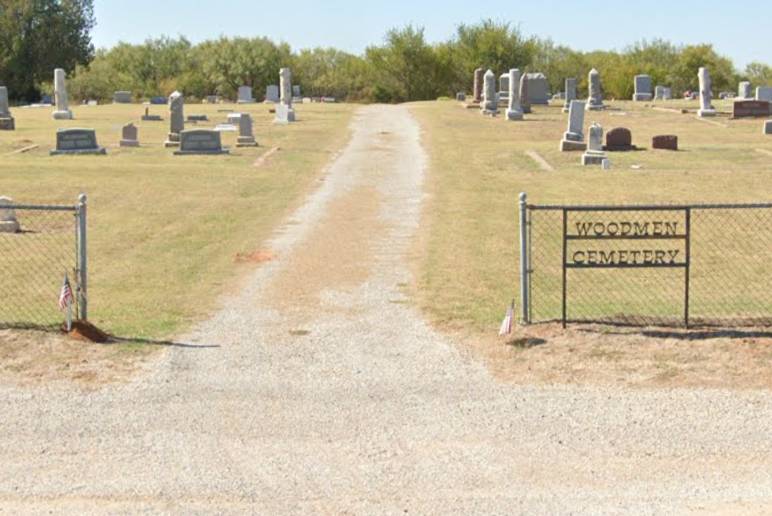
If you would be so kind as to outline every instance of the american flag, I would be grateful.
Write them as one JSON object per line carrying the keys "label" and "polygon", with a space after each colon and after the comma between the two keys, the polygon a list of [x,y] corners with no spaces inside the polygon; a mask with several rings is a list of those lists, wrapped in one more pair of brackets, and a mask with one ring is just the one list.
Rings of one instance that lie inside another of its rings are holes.
{"label": "american flag", "polygon": [[61,290],[58,303],[61,311],[67,310],[74,302],[74,298],[72,289],[68,278],[65,272],[64,281]]}
{"label": "american flag", "polygon": [[507,310],[506,315],[500,327],[499,336],[511,335],[513,327],[514,311],[514,299],[511,304]]}

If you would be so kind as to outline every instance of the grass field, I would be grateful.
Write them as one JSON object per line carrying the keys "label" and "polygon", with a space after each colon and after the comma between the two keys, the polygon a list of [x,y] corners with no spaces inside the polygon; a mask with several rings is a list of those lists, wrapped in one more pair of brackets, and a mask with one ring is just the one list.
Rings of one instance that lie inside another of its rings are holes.
{"label": "grass field", "polygon": [[[249,265],[237,265],[236,255],[254,253],[280,221],[313,186],[332,154],[343,146],[348,137],[347,125],[354,107],[343,104],[296,105],[299,122],[286,126],[275,126],[265,104],[246,105],[187,105],[186,114],[207,114],[210,120],[197,127],[211,127],[226,120],[221,108],[252,113],[258,148],[235,148],[236,133],[223,133],[224,145],[232,147],[230,156],[175,156],[162,145],[168,131],[168,114],[165,106],[151,106],[151,113],[163,115],[164,122],[139,122],[144,106],[136,105],[74,106],[75,121],[52,121],[50,109],[13,109],[17,131],[0,133],[0,194],[12,197],[17,204],[74,204],[80,191],[89,194],[90,320],[116,335],[132,338],[162,337],[175,334],[211,310],[216,300]],[[99,144],[108,148],[108,156],[49,156],[57,127],[82,127],[96,129]],[[21,253],[3,258],[2,276],[5,288],[22,279],[12,272],[30,258]],[[121,125],[132,121],[139,126],[140,148],[117,148]],[[54,308],[61,277],[57,271],[49,297]],[[35,144],[40,147],[25,153],[11,154],[14,150]],[[259,158],[275,147],[280,148],[259,164]]]}
{"label": "grass field", "polygon": [[[447,327],[490,333],[495,331],[508,301],[519,293],[517,273],[517,201],[519,192],[527,192],[531,204],[698,203],[772,201],[772,137],[761,135],[761,120],[729,120],[727,115],[706,121],[697,119],[694,114],[655,110],[642,103],[610,102],[608,111],[587,113],[585,127],[597,120],[607,131],[614,127],[627,127],[632,131],[634,144],[647,150],[624,153],[610,153],[612,171],[602,171],[599,167],[587,168],[580,166],[580,152],[562,153],[557,149],[567,121],[559,106],[536,106],[526,121],[518,123],[482,117],[477,110],[464,109],[456,102],[413,103],[411,108],[422,125],[424,143],[430,154],[431,164],[428,185],[431,200],[425,212],[419,271],[418,300],[435,321]],[[652,136],[659,134],[679,135],[680,152],[650,150]],[[665,107],[697,109],[697,102],[670,101]],[[555,170],[548,171],[527,153],[534,151]],[[731,110],[728,102],[715,102],[721,111]],[[754,228],[745,228],[749,236]]]}

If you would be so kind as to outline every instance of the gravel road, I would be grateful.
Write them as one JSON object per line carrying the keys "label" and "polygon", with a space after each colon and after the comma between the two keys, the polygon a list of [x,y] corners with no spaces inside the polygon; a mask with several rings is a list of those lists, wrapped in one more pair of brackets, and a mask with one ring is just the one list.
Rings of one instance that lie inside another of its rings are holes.
{"label": "gravel road", "polygon": [[268,245],[276,257],[247,278],[241,291],[222,301],[222,310],[179,341],[202,347],[172,347],[129,383],[86,392],[65,383],[34,388],[0,384],[0,513],[300,513],[414,514],[767,512],[772,510],[772,396],[768,391],[674,390],[629,390],[605,387],[521,386],[498,383],[479,362],[427,325],[405,298],[402,287],[412,281],[407,259],[422,207],[425,159],[418,126],[405,106],[368,106],[355,113],[352,140],[326,171],[323,181]]}

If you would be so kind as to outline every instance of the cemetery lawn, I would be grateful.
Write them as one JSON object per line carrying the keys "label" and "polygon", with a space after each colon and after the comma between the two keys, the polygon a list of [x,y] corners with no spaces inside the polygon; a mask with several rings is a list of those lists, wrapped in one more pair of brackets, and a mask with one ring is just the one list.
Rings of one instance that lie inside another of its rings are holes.
{"label": "cemetery lawn", "polygon": [[[613,167],[610,171],[580,166],[581,152],[561,153],[558,145],[567,123],[560,104],[536,107],[523,123],[482,117],[476,109],[465,109],[455,101],[411,103],[411,110],[422,126],[422,140],[430,158],[426,187],[429,198],[425,206],[416,263],[417,275],[415,298],[434,324],[498,355],[506,364],[498,368],[510,372],[524,367],[522,353],[552,353],[561,348],[565,353],[562,364],[550,363],[541,372],[527,377],[562,382],[581,377],[570,373],[583,349],[580,331],[569,337],[552,327],[531,328],[517,337],[533,335],[534,340],[517,340],[504,352],[495,336],[510,299],[519,299],[517,205],[519,192],[527,192],[530,203],[537,204],[745,202],[772,201],[772,137],[761,135],[761,119],[729,120],[726,114],[707,122],[696,119],[694,113],[653,110],[647,103],[607,102],[614,109],[586,114],[585,127],[597,120],[607,131],[617,126],[631,129],[634,144],[648,150],[609,154]],[[662,133],[679,135],[680,152],[651,150],[651,137]],[[652,377],[659,377],[657,366],[678,368],[695,357],[691,352],[680,353],[672,359],[651,367]],[[772,373],[772,346],[766,346],[753,358],[767,368],[767,379]],[[527,344],[563,338],[563,347],[539,352]],[[770,332],[748,333],[751,348],[760,340],[770,342]],[[675,101],[664,103],[666,107],[697,109],[697,102]],[[547,172],[526,152],[535,151],[555,170]],[[631,363],[614,348],[607,358],[620,359],[620,372]],[[609,367],[591,356],[583,356],[599,370]],[[730,112],[729,102],[715,101],[718,111]],[[595,328],[592,334],[610,335],[608,328]],[[736,339],[726,338],[720,345],[742,344]],[[626,343],[629,337],[617,335],[609,339]],[[665,374],[665,380],[678,379],[680,374]],[[715,339],[705,341],[713,347],[718,344]]]}
{"label": "cemetery lawn", "polygon": [[[185,105],[185,114],[207,114],[211,122],[200,122],[196,127],[210,128],[225,121],[228,114],[217,110],[228,109],[252,113],[258,148],[235,148],[236,132],[223,132],[223,143],[232,150],[229,156],[175,156],[162,146],[169,128],[167,107],[151,106],[150,113],[163,115],[164,122],[141,122],[144,105],[74,106],[74,121],[52,121],[50,108],[33,109],[13,108],[17,131],[0,133],[0,194],[12,197],[17,204],[75,204],[80,191],[88,194],[90,320],[105,331],[127,339],[158,339],[178,334],[213,310],[219,296],[237,285],[237,279],[271,254],[260,246],[315,185],[330,157],[346,143],[353,106],[342,104],[297,105],[298,123],[276,127],[266,104],[243,105]],[[108,156],[49,156],[58,127],[96,128],[98,143],[108,149]],[[139,126],[140,148],[118,148],[122,124],[132,122]],[[13,155],[11,151],[37,144],[37,149]],[[55,288],[49,295],[54,306],[59,292]],[[277,147],[266,159],[259,158]]]}

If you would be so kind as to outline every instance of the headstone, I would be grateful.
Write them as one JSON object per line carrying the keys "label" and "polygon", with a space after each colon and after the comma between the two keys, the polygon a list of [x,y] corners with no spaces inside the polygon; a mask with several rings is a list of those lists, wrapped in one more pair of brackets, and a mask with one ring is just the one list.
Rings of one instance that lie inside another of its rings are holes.
{"label": "headstone", "polygon": [[508,72],[499,76],[498,100],[500,107],[508,107],[509,95],[509,74]]}
{"label": "headstone", "polygon": [[521,106],[523,113],[527,114],[531,113],[531,107],[529,93],[529,83],[528,79],[527,74],[522,74],[519,87]]}
{"label": "headstone", "polygon": [[523,120],[523,114],[519,92],[519,88],[521,77],[521,71],[518,69],[510,69],[506,83],[508,87],[508,108],[506,114],[508,120],[514,121]]}
{"label": "headstone", "polygon": [[604,151],[602,142],[603,138],[603,128],[597,123],[593,123],[589,129],[589,141],[587,150],[582,157],[582,166],[595,165],[600,165],[607,157]]}
{"label": "headstone", "polygon": [[577,82],[576,78],[567,78],[565,81],[565,101],[563,111],[565,113],[569,112],[570,105],[572,101],[577,99]]}
{"label": "headstone", "polygon": [[586,107],[587,110],[601,110],[605,108],[603,102],[601,81],[600,74],[594,67],[590,72],[588,77],[589,91],[589,95]]}
{"label": "headstone", "polygon": [[496,89],[496,77],[492,70],[488,70],[484,75],[483,98],[481,105],[481,114],[485,115],[494,116],[498,114],[498,101]]}
{"label": "headstone", "polygon": [[91,129],[65,128],[67,129],[58,129],[57,134],[56,149],[50,151],[50,155],[77,154],[106,154],[106,149],[97,145],[95,130]]}
{"label": "headstone", "polygon": [[298,98],[302,98],[301,88],[300,85],[293,85],[292,88],[292,93],[293,97]]}
{"label": "headstone", "polygon": [[668,87],[662,86],[656,86],[655,91],[655,100],[672,100],[672,89]]}
{"label": "headstone", "polygon": [[239,124],[239,121],[242,115],[242,113],[229,113],[227,117],[227,123],[237,125]]}
{"label": "headstone", "polygon": [[457,92],[456,96],[456,100],[460,102],[464,102],[466,99],[466,94],[463,92]]}
{"label": "headstone", "polygon": [[700,67],[698,73],[700,92],[700,108],[698,111],[698,117],[709,117],[716,116],[716,111],[712,105],[712,80],[706,67]]}
{"label": "headstone", "polygon": [[608,158],[604,158],[601,162],[601,168],[604,170],[610,170],[611,168],[611,163],[609,159]]}
{"label": "headstone", "polygon": [[155,96],[150,99],[150,104],[155,105],[165,105],[169,102],[168,101],[167,97],[159,96]]}
{"label": "headstone", "polygon": [[772,135],[772,120],[767,120],[769,121],[765,121],[763,128],[763,134],[766,135]]}
{"label": "headstone", "polygon": [[280,99],[279,88],[277,85],[268,85],[266,88],[265,98],[265,102],[278,103]]}
{"label": "headstone", "polygon": [[137,127],[130,123],[122,127],[122,137],[120,141],[120,147],[139,147],[138,135],[138,131]]}
{"label": "headstone", "polygon": [[201,154],[208,155],[229,154],[228,150],[222,147],[220,132],[210,129],[190,129],[188,130],[183,130],[179,133],[180,141],[180,149],[174,152],[175,155],[199,155]]}
{"label": "headstone", "polygon": [[54,79],[55,101],[56,106],[52,116],[57,120],[69,120],[73,119],[73,115],[69,108],[69,104],[65,80],[65,71],[59,67],[54,73]]}
{"label": "headstone", "polygon": [[167,139],[165,143],[165,147],[176,147],[180,145],[180,134],[184,129],[184,96],[178,91],[174,91],[169,97],[170,125],[170,130]]}
{"label": "headstone", "polygon": [[124,104],[132,102],[132,93],[129,91],[115,91],[113,97],[113,103]]}
{"label": "headstone", "polygon": [[202,122],[207,121],[209,120],[207,115],[203,114],[192,114],[187,116],[187,121],[192,122]]}
{"label": "headstone", "polygon": [[254,147],[258,146],[254,138],[252,120],[250,114],[243,112],[239,118],[239,135],[237,139],[236,147]]}
{"label": "headstone", "polygon": [[769,117],[772,113],[772,103],[766,101],[748,100],[735,100],[733,103],[733,118],[760,117]]}
{"label": "headstone", "polygon": [[15,121],[10,111],[9,104],[7,87],[3,86],[0,86],[0,130],[15,130]]}
{"label": "headstone", "polygon": [[756,95],[755,99],[761,101],[765,101],[772,102],[772,87],[758,87],[756,90]]}
{"label": "headstone", "polygon": [[145,113],[141,118],[142,121],[161,121],[163,120],[161,116],[159,115],[151,115],[149,112],[149,108],[145,107]]}
{"label": "headstone", "polygon": [[42,95],[41,97],[41,101],[39,105],[45,106],[49,106],[53,105],[53,100],[51,96],[49,95]]}
{"label": "headstone", "polygon": [[248,86],[240,86],[238,89],[238,95],[237,104],[243,104],[254,103],[255,101],[252,94],[252,88]]}
{"label": "headstone", "polygon": [[653,137],[652,142],[652,148],[657,149],[677,151],[678,149],[678,137],[675,135],[659,135]]}
{"label": "headstone", "polygon": [[753,97],[752,92],[751,83],[748,81],[741,81],[738,86],[738,97],[741,99],[750,99]]}
{"label": "headstone", "polygon": [[632,137],[630,129],[619,127],[621,128],[615,128],[608,132],[606,136],[606,141],[605,150],[613,152],[622,151],[628,151],[635,150],[635,146],[632,145]]}
{"label": "headstone", "polygon": [[633,97],[633,101],[652,101],[652,81],[650,75],[643,75],[636,75],[634,78],[634,82],[635,92]]}
{"label": "headstone", "polygon": [[730,92],[724,91],[719,93],[719,99],[724,100],[733,99],[735,96],[733,92]]}
{"label": "headstone", "polygon": [[546,76],[542,73],[528,73],[526,75],[528,83],[527,89],[529,105],[548,105],[550,96],[549,93],[549,87]]}
{"label": "headstone", "polygon": [[218,104],[220,101],[220,96],[216,95],[207,95],[204,101],[208,104]]}
{"label": "headstone", "polygon": [[291,70],[288,68],[281,68],[279,73],[280,77],[280,101],[276,109],[276,123],[285,124],[295,122],[295,112],[292,106],[292,97]]}
{"label": "headstone", "polygon": [[585,151],[587,147],[584,141],[583,129],[585,112],[585,102],[574,100],[570,103],[568,118],[568,126],[567,130],[564,134],[560,147],[560,151]]}
{"label": "headstone", "polygon": [[485,70],[482,68],[477,68],[474,72],[473,97],[473,101],[476,103],[480,103],[482,100],[483,90],[483,86]]}
{"label": "headstone", "polygon": [[13,206],[13,201],[10,197],[0,196],[0,233],[16,233],[20,231],[20,225],[15,214],[15,210],[10,206]]}

